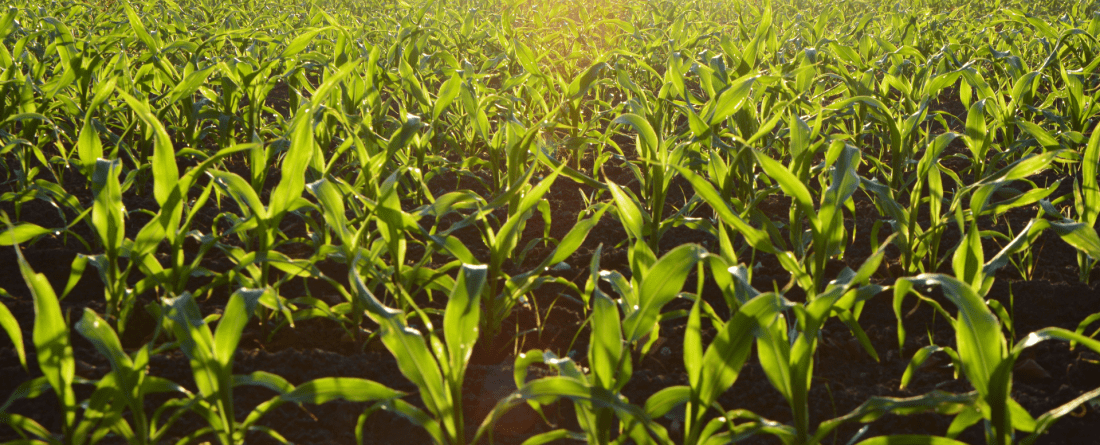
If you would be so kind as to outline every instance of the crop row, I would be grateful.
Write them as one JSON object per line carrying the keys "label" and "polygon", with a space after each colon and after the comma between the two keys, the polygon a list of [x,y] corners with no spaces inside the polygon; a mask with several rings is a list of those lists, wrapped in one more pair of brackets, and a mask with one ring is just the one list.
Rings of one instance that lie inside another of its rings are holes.
{"label": "crop row", "polygon": [[[1019,8],[978,5],[807,5],[652,1],[587,5],[571,2],[423,2],[377,4],[163,1],[10,5],[0,19],[0,143],[4,173],[0,244],[15,249],[24,283],[0,283],[10,293],[31,297],[35,319],[19,320],[2,304],[0,319],[25,369],[33,356],[42,375],[19,386],[0,410],[0,419],[25,439],[12,443],[197,442],[243,443],[250,433],[287,441],[259,420],[283,403],[370,402],[359,422],[382,409],[423,428],[437,444],[488,440],[500,415],[523,403],[537,410],[564,398],[574,405],[580,431],[556,429],[528,438],[529,445],[570,438],[595,443],[728,443],[767,433],[789,444],[819,444],[843,423],[872,421],[886,414],[934,412],[954,416],[944,436],[879,436],[858,443],[952,443],[964,429],[981,424],[988,444],[1033,443],[1062,416],[1100,396],[1100,387],[1036,417],[1011,398],[1014,368],[1024,349],[1053,338],[1100,352],[1100,343],[1085,332],[1100,316],[1083,314],[1076,331],[1051,327],[1017,337],[1009,309],[985,296],[999,277],[1033,279],[1036,239],[1049,232],[1074,249],[1078,280],[1089,282],[1099,258],[1100,15],[1080,4]],[[879,356],[858,321],[867,300],[892,297],[903,345],[902,303],[915,297],[949,321],[956,335],[952,345],[928,345],[913,356],[901,385],[933,354],[945,354],[974,391],[869,400],[850,413],[814,425],[808,401],[821,327],[831,319],[844,323],[869,357]],[[590,335],[587,355],[535,349],[514,357],[515,390],[470,432],[463,408],[463,382],[476,344],[502,336],[501,323],[546,285],[584,306]],[[246,328],[267,336],[309,319],[328,319],[361,345],[380,340],[420,399],[362,378],[326,377],[295,385],[272,373],[233,374],[234,357]],[[637,362],[661,338],[660,322],[685,322],[682,358],[689,384],[664,388],[643,402],[621,396]],[[784,424],[717,402],[752,358],[789,405],[793,421]],[[23,250],[50,243],[79,250],[66,283],[52,283],[23,260]],[[74,325],[60,307],[91,265],[103,284],[102,314],[88,308]],[[71,330],[88,340],[110,364],[111,372],[95,380],[76,377]],[[147,373],[150,357],[178,350],[188,358],[196,389]],[[57,397],[63,419],[55,432],[7,407],[51,392]],[[242,384],[266,388],[278,394],[249,413],[235,413],[233,391]],[[555,212],[548,192],[564,183],[581,191],[585,205],[574,217]],[[149,313],[157,327],[139,348],[123,348],[121,340],[137,310]],[[766,262],[778,265],[791,279],[764,292],[753,287],[753,272]],[[671,230],[698,232],[712,243],[664,246]],[[870,229],[854,226],[857,199],[870,204],[879,217]],[[173,425],[184,415],[199,415],[208,426],[179,436]],[[682,410],[683,437],[673,437],[657,419]],[[624,267],[601,268],[604,248],[626,250]],[[622,239],[589,239],[600,225],[614,224]],[[1028,214],[1026,225],[994,229],[1008,215]],[[226,300],[221,313],[201,313],[210,298]],[[297,282],[321,284],[336,300],[312,292]],[[155,394],[170,401],[149,411],[145,399]],[[858,238],[870,241],[868,252],[850,253]],[[677,299],[690,303],[690,311],[666,310]],[[551,370],[546,377],[527,378],[532,366]],[[783,212],[768,211],[763,204],[779,200]],[[953,307],[929,296],[936,287]],[[708,281],[721,291],[704,299]],[[703,325],[717,333],[704,345]]]}

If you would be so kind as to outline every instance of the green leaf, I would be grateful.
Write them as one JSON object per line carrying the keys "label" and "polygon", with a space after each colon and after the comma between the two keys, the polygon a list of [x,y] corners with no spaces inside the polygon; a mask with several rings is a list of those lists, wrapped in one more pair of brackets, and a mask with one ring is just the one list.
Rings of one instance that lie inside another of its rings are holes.
{"label": "green leaf", "polygon": [[1081,184],[1083,203],[1082,221],[1086,223],[1091,227],[1095,227],[1100,211],[1100,185],[1098,185],[1098,165],[1100,165],[1100,122],[1094,129],[1086,146],[1081,165],[1082,184]]}
{"label": "green leaf", "polygon": [[[418,331],[407,326],[402,311],[389,308],[383,305],[366,286],[355,267],[349,267],[349,279],[355,287],[357,301],[366,311],[368,316],[382,327],[382,341],[394,357],[402,374],[419,388],[422,399],[429,411],[438,416],[451,408],[450,404],[438,363],[428,348],[424,338]],[[360,259],[358,256],[352,264],[358,264]]]}
{"label": "green leaf", "polygon": [[102,145],[97,131],[91,119],[86,119],[78,136],[77,153],[83,169],[87,175],[92,172],[97,159],[102,158],[104,154]]}
{"label": "green leaf", "polygon": [[113,255],[122,247],[125,231],[123,218],[121,188],[118,178],[121,168],[121,162],[117,160],[110,161],[103,159],[97,159],[92,180],[92,186],[94,198],[92,212],[92,223],[109,255]]}
{"label": "green leaf", "polygon": [[214,352],[225,373],[230,371],[233,358],[235,352],[244,328],[255,311],[256,305],[264,294],[272,290],[268,289],[254,289],[242,288],[234,292],[230,297],[214,334]]}
{"label": "green leaf", "polygon": [[217,184],[229,193],[236,200],[261,220],[266,220],[268,216],[267,210],[261,201],[258,195],[249,182],[234,173],[214,170],[207,173],[214,178]]}
{"label": "green leaf", "polygon": [[32,223],[21,223],[9,228],[0,234],[0,246],[9,246],[26,242],[40,236],[52,233],[54,230],[47,229]]}
{"label": "green leaf", "polygon": [[605,62],[600,62],[592,65],[577,77],[568,85],[567,96],[571,98],[578,98],[586,93],[590,85],[595,81],[601,70],[608,66]]}
{"label": "green leaf", "polygon": [[171,140],[165,128],[152,112],[147,102],[138,100],[123,91],[117,91],[148,128],[147,133],[152,133],[154,138],[154,153],[151,161],[154,183],[154,196],[159,205],[164,205],[172,191],[177,185],[179,181],[179,172],[175,158],[175,150]]}
{"label": "green leaf", "polygon": [[302,32],[295,37],[277,57],[277,58],[282,59],[294,56],[306,48],[320,32],[330,28],[325,27],[323,28],[317,28]]}
{"label": "green leaf", "polygon": [[633,345],[652,330],[662,308],[680,292],[689,273],[698,261],[702,259],[706,251],[698,245],[686,244],[678,247],[669,252],[654,264],[647,275],[641,278],[641,286],[639,290],[639,305],[623,322],[624,339]]}
{"label": "green leaf", "polygon": [[772,244],[766,232],[752,227],[730,209],[729,200],[722,197],[714,187],[707,180],[685,168],[678,166],[673,166],[682,176],[690,182],[695,191],[716,213],[720,220],[744,236],[747,243],[755,249],[770,253],[778,254],[779,252]]}
{"label": "green leaf", "polygon": [[450,357],[452,369],[463,369],[470,358],[479,335],[478,328],[480,317],[480,297],[486,282],[487,274],[487,266],[463,264],[454,287],[450,293],[444,316],[443,326],[445,339]]}
{"label": "green leaf", "polygon": [[462,82],[462,78],[456,73],[441,86],[439,93],[433,105],[432,116],[432,120],[437,120],[442,113],[453,101],[457,97],[461,90]]}
{"label": "green leaf", "polygon": [[75,374],[75,362],[67,322],[63,315],[56,295],[45,275],[33,272],[17,244],[15,248],[20,271],[33,300],[35,315],[32,338],[37,354],[37,358],[40,369],[57,396],[63,412],[66,429],[75,423],[77,405],[72,386]]}
{"label": "green leaf", "polygon": [[168,94],[168,100],[165,105],[174,103],[182,99],[195,93],[205,82],[216,66],[212,66],[205,69],[193,71],[187,74],[180,82],[176,84]]}
{"label": "green leaf", "polygon": [[516,58],[525,71],[532,74],[541,76],[542,74],[537,64],[537,59],[535,53],[525,44],[522,41],[516,40],[514,45],[514,49],[516,53]]}
{"label": "green leaf", "polygon": [[651,418],[659,418],[665,415],[673,409],[690,401],[692,394],[692,388],[684,385],[677,385],[664,388],[655,393],[648,398],[645,404],[645,412]]}
{"label": "green leaf", "polygon": [[[1052,150],[1041,154],[1031,156],[1015,161],[986,178],[976,183],[972,187],[978,187],[987,186],[999,182],[1015,181],[1037,173],[1045,169],[1054,159],[1063,154],[1064,150]],[[971,205],[972,209],[976,208],[972,203]]]}
{"label": "green leaf", "polygon": [[155,53],[159,51],[159,47],[156,40],[153,37],[147,30],[129,3],[125,5],[125,12],[131,26],[140,41],[146,44],[149,50]]}
{"label": "green leaf", "polygon": [[304,106],[296,112],[292,125],[290,146],[282,162],[281,171],[282,175],[280,181],[271,193],[269,200],[269,218],[279,219],[290,207],[292,202],[300,197],[305,187],[305,172],[315,151],[314,147],[315,143],[312,128],[313,112],[311,108]]}
{"label": "green leaf", "polygon": [[785,167],[777,161],[755,150],[754,149],[753,154],[758,163],[767,175],[776,181],[785,194],[791,197],[806,217],[810,217],[812,221],[816,220],[816,212],[814,208],[813,201],[808,189],[800,180]]}
{"label": "green leaf", "polygon": [[1059,222],[1050,221],[1050,228],[1069,244],[1085,253],[1094,260],[1100,259],[1100,238],[1094,228],[1085,223],[1077,223],[1066,220]]}
{"label": "green leaf", "polygon": [[[0,414],[0,423],[9,425],[17,431],[27,432],[35,436],[48,439],[54,437],[47,429],[37,422],[27,417],[18,414],[5,412]],[[38,440],[25,440],[23,441],[8,442],[15,444],[52,445],[60,442],[49,442]]]}
{"label": "green leaf", "polygon": [[547,432],[537,434],[526,439],[521,445],[539,445],[551,443],[559,443],[564,440],[583,441],[587,440],[585,435],[567,430],[563,429],[558,429]]}
{"label": "green leaf", "polygon": [[1100,341],[1085,336],[1078,333],[1061,328],[1055,327],[1047,327],[1029,334],[1015,345],[1012,351],[1014,355],[1019,355],[1024,350],[1041,342],[1049,340],[1060,340],[1070,342],[1079,343],[1099,353],[1100,353]]}
{"label": "green leaf", "polygon": [[25,370],[27,370],[26,355],[22,332],[17,321],[6,305],[0,304],[0,325],[8,335],[12,342],[21,364]]}
{"label": "green leaf", "polygon": [[589,347],[589,359],[593,382],[596,386],[613,391],[620,389],[629,380],[630,374],[619,367],[623,359],[624,349],[619,310],[617,305],[599,289],[595,289],[591,299],[593,306],[591,317],[591,339]]}
{"label": "green leaf", "polygon": [[401,397],[404,393],[389,388],[381,384],[367,379],[344,377],[328,377],[313,380],[299,385],[292,391],[279,397],[283,402],[322,404],[335,400],[345,400],[351,402],[365,402],[390,399]]}
{"label": "green leaf", "polygon": [[257,422],[266,413],[284,403],[303,403],[322,404],[335,400],[343,400],[351,402],[369,402],[383,400],[392,400],[406,395],[373,381],[365,379],[348,377],[327,377],[308,381],[298,386],[291,391],[276,397],[257,406],[248,416],[242,424],[242,431],[246,429]]}
{"label": "green leaf", "polygon": [[694,389],[701,406],[709,406],[734,383],[751,351],[758,319],[777,316],[782,306],[781,297],[773,293],[766,293],[757,296],[745,303],[730,319],[714,338],[704,354],[701,378],[698,387]]}
{"label": "green leaf", "polygon": [[714,103],[713,113],[708,121],[711,126],[716,125],[735,113],[743,107],[755,81],[757,80],[759,76],[753,75],[748,75],[732,82],[730,86],[720,93]]}
{"label": "green leaf", "polygon": [[957,278],[975,289],[981,289],[984,276],[983,272],[984,254],[981,243],[980,231],[975,221],[971,226],[966,235],[960,242],[953,256],[953,269]]}
{"label": "green leaf", "polygon": [[263,371],[255,371],[246,375],[233,375],[233,386],[257,386],[266,388],[279,394],[285,394],[295,389],[293,385],[284,378],[278,375]]}
{"label": "green leaf", "polygon": [[220,379],[222,374],[217,358],[214,353],[214,340],[209,328],[202,316],[192,294],[186,291],[178,297],[165,300],[167,316],[172,322],[172,328],[181,350],[189,359],[196,385],[200,393],[204,397],[215,399],[222,395],[223,388]]}
{"label": "green leaf", "polygon": [[562,237],[555,249],[552,256],[545,263],[551,265],[557,264],[569,258],[583,243],[592,229],[597,225],[604,213],[611,206],[603,206],[591,217],[580,221],[575,224],[566,235]]}
{"label": "green leaf", "polygon": [[660,147],[658,136],[654,129],[646,119],[636,114],[632,114],[628,113],[618,117],[611,122],[614,124],[625,124],[633,127],[637,132],[641,147],[638,147],[637,151],[644,158],[657,162],[661,160],[659,151]]}
{"label": "green leaf", "polygon": [[597,387],[588,385],[578,380],[569,377],[555,376],[540,379],[529,382],[510,396],[500,400],[497,405],[478,429],[478,433],[472,443],[477,442],[482,435],[491,430],[493,425],[510,409],[519,403],[529,400],[545,401],[548,399],[567,398],[577,402],[585,402],[590,403],[598,407],[612,409],[620,419],[637,421],[649,430],[657,427],[645,414],[641,408],[628,403],[618,395]]}
{"label": "green leaf", "polygon": [[124,351],[116,333],[109,324],[89,308],[85,308],[83,317],[75,326],[78,333],[88,339],[101,355],[107,358],[113,370],[120,371],[133,369],[133,361]]}
{"label": "green leaf", "polygon": [[323,179],[307,185],[309,191],[314,194],[321,206],[323,215],[328,227],[334,231],[346,249],[345,253],[350,252],[357,240],[351,239],[352,233],[349,229],[345,214],[344,197],[337,186],[327,179]]}
{"label": "green leaf", "polygon": [[623,226],[630,235],[636,240],[641,240],[644,236],[644,217],[641,211],[632,198],[628,195],[616,184],[607,178],[606,182],[615,203],[615,208],[618,212],[619,218]]}
{"label": "green leaf", "polygon": [[701,334],[701,321],[700,308],[702,304],[702,295],[697,297],[688,316],[687,324],[684,335],[683,348],[683,360],[688,379],[690,385],[694,386],[698,386],[702,365],[703,350]]}
{"label": "green leaf", "polygon": [[1096,388],[1068,402],[1041,415],[1036,421],[1034,432],[1019,443],[1026,445],[1030,445],[1036,442],[1038,438],[1052,426],[1054,422],[1076,410],[1080,406],[1084,404],[1100,398],[1100,388]]}
{"label": "green leaf", "polygon": [[952,277],[940,274],[921,274],[915,278],[916,281],[940,285],[946,297],[959,308],[958,318],[955,324],[957,351],[962,361],[963,369],[968,379],[984,397],[988,397],[989,381],[994,371],[1007,354],[1007,344],[1002,332],[1000,324],[983,299],[967,284]]}
{"label": "green leaf", "polygon": [[[941,413],[953,413],[976,405],[978,395],[974,392],[963,394],[951,394],[936,390],[926,394],[907,398],[872,397],[846,415],[823,422],[815,433],[813,443],[820,443],[831,432],[844,423],[854,421],[865,423],[870,423],[890,413],[897,415],[909,415],[932,412]],[[857,439],[852,439],[851,443]]]}
{"label": "green leaf", "polygon": [[12,29],[12,25],[15,23],[15,19],[20,10],[13,6],[9,6],[5,14],[0,19],[0,38],[4,38],[8,36]]}
{"label": "green leaf", "polygon": [[942,347],[935,345],[930,345],[922,348],[915,353],[908,364],[901,378],[899,388],[903,390],[907,387],[915,371],[935,352],[944,352],[953,356],[953,359],[957,359],[957,355],[952,349]]}

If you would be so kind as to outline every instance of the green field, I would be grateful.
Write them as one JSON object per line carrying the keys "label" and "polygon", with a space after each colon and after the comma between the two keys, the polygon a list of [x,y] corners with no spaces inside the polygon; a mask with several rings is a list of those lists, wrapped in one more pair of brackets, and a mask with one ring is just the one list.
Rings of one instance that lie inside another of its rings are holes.
{"label": "green field", "polygon": [[427,1],[13,0],[0,8],[0,319],[9,340],[0,344],[0,442],[13,444],[170,443],[518,443],[1049,444],[1095,444],[1100,415],[1100,235],[1100,8],[1090,1],[743,2],[735,0],[605,2],[495,0]]}

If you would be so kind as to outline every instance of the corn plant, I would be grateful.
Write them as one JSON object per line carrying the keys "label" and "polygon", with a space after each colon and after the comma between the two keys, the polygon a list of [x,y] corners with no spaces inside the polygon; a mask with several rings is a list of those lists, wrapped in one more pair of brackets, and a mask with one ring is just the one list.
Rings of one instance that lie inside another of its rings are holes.
{"label": "corn plant", "polygon": [[[192,295],[188,293],[165,301],[162,312],[182,351],[188,358],[198,391],[195,401],[187,407],[198,414],[207,422],[208,426],[195,431],[182,439],[182,443],[193,443],[210,433],[222,444],[244,443],[249,432],[265,434],[281,442],[286,440],[274,429],[256,424],[266,412],[285,402],[318,404],[337,399],[342,399],[355,402],[390,401],[404,394],[369,380],[350,378],[323,378],[314,380],[295,387],[281,377],[269,373],[259,372],[244,376],[232,374],[233,358],[243,330],[265,290],[241,289],[233,294],[221,317],[202,317]],[[233,388],[242,385],[262,386],[277,392],[278,396],[258,406],[240,422],[235,416],[233,406]],[[219,323],[213,334],[207,323],[216,319]]]}
{"label": "corn plant", "polygon": [[815,443],[809,421],[809,403],[808,396],[813,374],[813,360],[819,338],[820,329],[829,318],[838,317],[850,328],[862,346],[877,361],[878,357],[858,322],[858,316],[864,301],[886,289],[880,286],[868,284],[868,280],[881,263],[885,249],[881,247],[856,271],[846,270],[836,279],[830,282],[823,292],[808,299],[806,303],[793,303],[780,298],[780,309],[793,313],[795,318],[789,326],[783,315],[762,313],[755,320],[757,326],[756,339],[758,358],[770,382],[787,400],[792,410],[793,423],[790,427],[778,429],[775,433],[786,443]]}
{"label": "corn plant", "polygon": [[[1077,249],[1077,259],[1080,282],[1088,283],[1090,274],[1097,261],[1096,253],[1100,253],[1100,238],[1096,234],[1095,229],[1100,211],[1100,188],[1097,181],[1098,173],[1097,169],[1100,164],[1100,131],[1094,130],[1085,148],[1081,162],[1081,181],[1074,181],[1073,206],[1074,219],[1064,218],[1059,223],[1052,223],[1060,235],[1077,233],[1073,238],[1077,242],[1071,242]],[[1045,213],[1059,215],[1058,212],[1053,211],[1053,205],[1043,202]]]}
{"label": "corn plant", "polygon": [[[75,435],[78,430],[87,431],[88,427],[78,421],[79,407],[73,387],[75,380],[75,365],[67,320],[62,313],[57,297],[46,277],[33,271],[16,244],[15,248],[21,273],[34,301],[36,315],[34,322],[32,341],[37,352],[37,360],[43,376],[25,383],[13,393],[5,404],[3,411],[15,400],[25,397],[36,397],[51,389],[57,398],[62,414],[60,443],[81,443],[87,437]],[[17,414],[4,412],[3,420],[26,437],[26,432],[42,440],[55,440],[50,432],[32,419]],[[25,356],[22,340],[18,325],[8,312],[5,322],[5,328],[15,344],[21,358]],[[94,418],[88,421],[85,425],[94,425]],[[25,358],[22,364],[26,367]]]}
{"label": "corn plant", "polygon": [[234,384],[232,370],[233,355],[243,330],[263,291],[245,290],[234,292],[214,334],[199,311],[192,295],[188,292],[166,301],[163,313],[171,321],[170,328],[178,342],[181,350],[188,358],[198,389],[199,400],[193,409],[205,419],[209,426],[196,431],[190,436],[193,440],[212,432],[222,444],[243,443],[247,429],[242,430],[234,416],[232,392]]}
{"label": "corn plant", "polygon": [[[1100,342],[1061,328],[1045,328],[1029,334],[1010,349],[1003,333],[1001,320],[991,312],[979,291],[969,284],[954,277],[940,274],[924,274],[911,278],[898,279],[894,289],[895,308],[901,299],[919,287],[937,286],[943,289],[945,296],[959,308],[958,317],[952,317],[939,306],[936,310],[947,317],[956,333],[954,352],[962,372],[978,393],[975,403],[958,413],[948,432],[948,437],[955,436],[968,426],[984,421],[987,443],[1003,444],[1014,443],[1034,443],[1056,420],[1100,394],[1100,388],[1046,413],[1036,419],[1010,397],[1013,370],[1017,359],[1025,349],[1040,342],[1053,339],[1076,342],[1095,350],[1100,350]],[[918,366],[926,354],[918,354],[909,368]],[[1016,432],[1031,433],[1022,439],[1017,437]]]}
{"label": "corn plant", "polygon": [[[1022,441],[1032,444],[1055,420],[1069,412],[1064,406],[1044,414],[1039,422],[1010,397],[1012,373],[1016,360],[1024,349],[1045,340],[1057,339],[1085,344],[1094,349],[1100,346],[1100,342],[1061,328],[1046,328],[1032,333],[1011,347],[1001,328],[1012,330],[1012,321],[1002,307],[985,301],[984,296],[992,285],[992,273],[1007,262],[1006,255],[1024,244],[1032,230],[1041,231],[1050,223],[1036,225],[1031,229],[1020,234],[1015,241],[985,265],[977,228],[973,225],[953,256],[954,277],[941,274],[925,274],[897,280],[894,287],[894,309],[899,321],[898,328],[899,342],[903,342],[905,335],[900,313],[902,300],[911,293],[928,302],[949,321],[956,333],[955,348],[930,346],[921,349],[913,358],[902,379],[902,388],[908,383],[913,371],[933,352],[944,351],[949,355],[976,390],[978,396],[972,405],[958,413],[947,434],[951,439],[967,427],[985,419],[987,443],[1005,444],[1017,442],[1015,431],[1033,433]],[[936,302],[920,294],[918,289],[939,286],[946,296],[958,309],[958,317],[953,317]],[[1071,401],[1069,411],[1089,399]]]}
{"label": "corn plant", "polygon": [[[77,331],[94,345],[99,353],[106,358],[111,366],[111,372],[101,379],[90,400],[89,409],[104,418],[96,432],[77,432],[78,435],[92,434],[93,441],[110,431],[132,444],[156,443],[164,438],[168,430],[195,401],[193,395],[180,385],[163,378],[147,375],[145,370],[150,357],[158,352],[149,342],[131,355],[125,353],[116,333],[103,318],[90,309],[86,309],[83,317],[76,325]],[[151,418],[146,414],[144,406],[145,397],[157,393],[171,393],[181,397],[172,399],[158,408]],[[132,422],[127,421],[123,413],[129,411]],[[159,422],[165,415],[169,417],[163,422]]]}
{"label": "corn plant", "polygon": [[[97,443],[113,435],[131,444],[156,443],[164,437],[168,429],[187,410],[190,393],[179,385],[162,378],[146,375],[145,371],[150,355],[155,353],[148,343],[131,356],[124,353],[115,332],[106,321],[90,310],[86,310],[83,318],[76,325],[76,329],[105,355],[113,370],[98,380],[89,380],[76,376],[67,317],[63,316],[56,294],[44,275],[35,273],[16,246],[19,266],[35,304],[36,314],[32,339],[43,376],[24,382],[8,398],[0,409],[0,420],[15,429],[29,443],[72,444]],[[25,398],[35,398],[49,391],[55,392],[63,412],[61,431],[52,433],[32,419],[18,414],[6,412],[13,402]],[[6,307],[2,308],[0,320],[15,344],[22,363],[26,368],[25,354],[19,326]],[[145,414],[144,397],[153,393],[173,393],[183,397],[164,404],[151,419]],[[92,385],[94,389],[88,399],[77,401],[73,385]],[[164,422],[159,422],[164,414],[170,415]],[[131,421],[123,416],[129,410]]]}
{"label": "corn plant", "polygon": [[467,365],[479,335],[479,320],[481,316],[480,297],[486,285],[487,270],[485,266],[463,265],[450,293],[444,315],[442,340],[433,330],[431,322],[425,312],[414,306],[415,313],[428,331],[426,340],[423,334],[408,325],[406,312],[384,306],[367,287],[354,267],[349,273],[349,278],[354,284],[357,299],[369,317],[381,326],[380,339],[395,358],[403,375],[417,386],[428,413],[400,400],[394,401],[392,407],[395,412],[422,428],[439,444],[466,444],[462,404],[462,387]]}
{"label": "corn plant", "polygon": [[[809,218],[813,252],[812,258],[803,260],[808,266],[806,271],[811,278],[800,283],[810,296],[824,288],[824,269],[827,259],[840,253],[840,249],[845,240],[845,230],[843,226],[843,207],[858,188],[859,180],[856,170],[860,160],[860,151],[850,146],[834,145],[828,158],[835,161],[832,182],[821,198],[819,208],[815,210],[809,190],[786,167],[762,153],[754,152],[757,162],[770,177],[777,182],[781,189],[794,200],[796,211],[792,208],[791,219],[792,225],[791,229],[792,237],[802,238],[799,221],[804,217]],[[794,240],[797,245],[801,245],[799,251],[808,251],[801,240]]]}

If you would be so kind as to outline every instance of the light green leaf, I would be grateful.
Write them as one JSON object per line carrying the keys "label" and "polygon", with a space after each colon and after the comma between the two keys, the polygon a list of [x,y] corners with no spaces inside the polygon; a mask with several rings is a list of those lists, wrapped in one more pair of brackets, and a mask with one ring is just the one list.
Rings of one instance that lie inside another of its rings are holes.
{"label": "light green leaf", "polygon": [[148,128],[147,133],[152,133],[154,142],[154,153],[151,161],[154,183],[154,197],[162,207],[179,181],[179,172],[175,158],[175,150],[172,142],[165,128],[152,112],[147,102],[138,100],[123,91],[117,91]]}
{"label": "light green leaf", "polygon": [[21,223],[3,231],[0,235],[0,246],[10,246],[16,244],[23,243],[40,236],[52,233],[54,230],[47,229],[32,223]]}
{"label": "light green leaf", "polygon": [[17,321],[6,305],[0,304],[0,325],[8,335],[12,342],[18,356],[21,364],[25,370],[27,370],[26,355],[22,332]]}
{"label": "light green leaf", "polygon": [[75,362],[67,323],[55,293],[44,274],[35,273],[24,257],[19,247],[15,246],[19,268],[33,300],[35,315],[32,338],[37,354],[37,358],[40,369],[58,398],[64,418],[64,425],[70,426],[75,423],[77,405],[72,386],[75,375]]}
{"label": "light green leaf", "polygon": [[222,367],[224,372],[230,372],[232,360],[244,328],[255,311],[256,304],[264,294],[272,291],[268,289],[254,289],[242,288],[234,292],[230,297],[222,317],[219,321],[214,337],[214,352]]}
{"label": "light green leaf", "polygon": [[632,344],[638,341],[652,330],[661,309],[681,291],[688,274],[706,252],[702,247],[690,243],[678,247],[669,252],[654,264],[647,275],[641,278],[641,286],[639,290],[639,305],[623,322],[624,339]]}
{"label": "light green leaf", "polygon": [[461,91],[462,79],[457,73],[441,85],[439,93],[433,105],[432,116],[432,120],[437,120],[442,113],[453,101]]}
{"label": "light green leaf", "polygon": [[617,184],[608,179],[606,182],[608,187],[615,202],[615,206],[622,224],[627,231],[635,240],[641,240],[644,236],[644,218],[642,212],[631,197],[624,192]]}
{"label": "light green leaf", "polygon": [[[618,306],[597,288],[591,298],[593,306],[591,317],[591,339],[589,347],[589,361],[592,372],[591,374],[594,384],[607,390],[616,391],[624,385],[629,379],[629,373],[621,373],[620,365],[624,351]],[[629,358],[626,364],[629,368]]]}
{"label": "light green leaf", "polygon": [[454,286],[450,293],[444,316],[443,328],[451,363],[451,369],[463,369],[470,358],[479,335],[478,328],[481,310],[480,305],[482,291],[486,282],[487,274],[487,266],[463,264]]}
{"label": "light green leaf", "polygon": [[814,207],[812,198],[809,191],[803,183],[783,165],[766,155],[754,150],[753,154],[758,163],[768,176],[775,180],[783,191],[786,194],[792,198],[803,213],[812,220],[816,220],[816,213]]}
{"label": "light green leaf", "polygon": [[641,147],[637,150],[643,157],[655,161],[660,161],[660,153],[659,155],[660,144],[657,133],[646,119],[636,114],[630,114],[628,113],[616,118],[612,123],[623,124],[632,126],[637,132]]}

